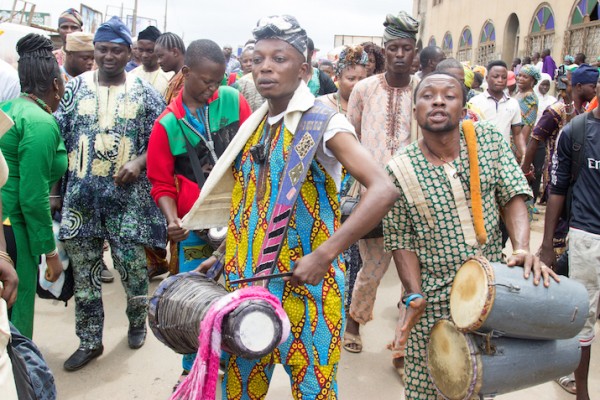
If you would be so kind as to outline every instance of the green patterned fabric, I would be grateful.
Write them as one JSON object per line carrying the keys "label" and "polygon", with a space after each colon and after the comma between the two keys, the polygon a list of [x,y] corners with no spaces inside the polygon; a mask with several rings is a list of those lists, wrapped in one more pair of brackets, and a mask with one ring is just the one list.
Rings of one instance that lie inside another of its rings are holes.
{"label": "green patterned fabric", "polygon": [[[426,312],[411,333],[407,346],[405,364],[406,399],[437,399],[437,394],[427,372],[426,357],[426,348],[431,327],[441,318],[449,315],[449,293],[456,272],[468,257],[475,255],[478,248],[466,245],[448,177],[442,166],[434,166],[425,157],[416,142],[402,149],[399,155],[407,154],[412,164],[434,222],[433,229],[429,227],[424,216],[419,214],[415,206],[409,204],[404,193],[383,221],[384,229],[384,242],[387,252],[401,249],[416,252],[420,263],[423,292],[427,301]],[[492,262],[500,262],[502,246],[499,225],[499,208],[518,195],[532,196],[528,184],[508,145],[492,123],[482,122],[475,124],[478,142],[482,198],[485,209],[485,225],[488,235],[488,242],[482,249],[482,255]],[[460,157],[452,162],[458,173],[469,204],[470,200],[469,179],[469,164],[465,141],[461,129],[461,144]],[[388,171],[398,188],[402,191],[401,186],[388,166]]]}

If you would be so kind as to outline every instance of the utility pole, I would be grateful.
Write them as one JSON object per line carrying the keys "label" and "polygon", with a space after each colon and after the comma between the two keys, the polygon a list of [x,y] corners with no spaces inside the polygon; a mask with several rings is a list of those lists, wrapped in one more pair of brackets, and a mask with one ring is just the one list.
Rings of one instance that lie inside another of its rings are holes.
{"label": "utility pole", "polygon": [[167,18],[168,4],[168,0],[165,0],[165,11],[164,22],[163,33],[166,32],[167,32]]}
{"label": "utility pole", "polygon": [[138,0],[134,0],[134,5],[132,23],[132,34],[135,38],[137,35],[137,16],[138,4]]}

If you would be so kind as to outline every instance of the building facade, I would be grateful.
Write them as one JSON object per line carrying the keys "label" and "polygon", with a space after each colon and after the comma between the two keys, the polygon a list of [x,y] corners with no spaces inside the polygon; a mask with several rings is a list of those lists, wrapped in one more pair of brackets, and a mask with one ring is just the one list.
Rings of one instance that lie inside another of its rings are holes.
{"label": "building facade", "polygon": [[559,65],[566,54],[585,53],[588,62],[593,62],[600,54],[600,29],[599,0],[492,0],[486,1],[464,0],[413,0],[413,15],[420,21],[419,44],[423,46],[434,45],[441,47],[448,57],[452,56],[460,61],[467,61],[474,65],[486,65],[490,60],[501,59],[510,64],[515,57],[529,56],[534,52],[540,52],[546,48],[551,50],[551,54]]}

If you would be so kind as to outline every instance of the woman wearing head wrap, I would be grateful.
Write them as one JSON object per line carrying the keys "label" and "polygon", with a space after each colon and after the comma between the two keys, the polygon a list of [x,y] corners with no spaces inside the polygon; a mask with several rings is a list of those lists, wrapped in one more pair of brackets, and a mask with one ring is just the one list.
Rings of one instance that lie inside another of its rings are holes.
{"label": "woman wearing head wrap", "polygon": [[67,155],[60,131],[52,113],[57,109],[64,92],[64,88],[59,67],[52,53],[52,41],[40,35],[30,33],[17,42],[17,51],[19,55],[18,70],[22,92],[19,98],[0,103],[0,107],[16,124],[0,139],[0,148],[12,173],[2,191],[3,215],[9,217],[16,241],[18,255],[16,268],[19,276],[18,299],[13,307],[11,321],[25,336],[31,338],[33,331],[34,305],[39,257],[45,253],[48,267],[47,279],[54,282],[64,269],[57,255],[49,199],[58,196],[50,196],[50,187],[63,176],[67,168]]}
{"label": "woman wearing head wrap", "polygon": [[[515,97],[519,103],[521,111],[521,117],[523,125],[521,132],[527,142],[529,142],[530,135],[536,122],[538,111],[538,99],[533,89],[541,77],[539,70],[531,64],[523,66],[519,73],[517,81],[518,91]],[[533,183],[537,182],[535,186],[535,193],[539,192],[539,184],[541,177],[541,167],[538,160],[533,178],[530,182]],[[530,220],[532,217],[532,213],[536,211],[532,200],[526,201],[530,215]]]}
{"label": "woman wearing head wrap", "polygon": [[53,54],[57,60],[59,67],[63,65],[65,56],[64,49],[67,43],[66,38],[68,34],[78,31],[82,31],[83,23],[82,17],[78,11],[73,8],[69,8],[60,15],[58,22],[58,31],[61,38],[62,44],[61,48],[54,51],[53,50]]}
{"label": "woman wearing head wrap", "polygon": [[534,91],[538,99],[538,108],[537,117],[535,123],[537,124],[546,108],[553,104],[557,101],[556,97],[550,95],[553,80],[551,76],[545,73],[540,74],[540,79],[534,89]]}
{"label": "woman wearing head wrap", "polygon": [[564,64],[567,65],[567,66],[575,63],[575,59],[574,57],[570,55],[566,55],[564,58]]}
{"label": "woman wearing head wrap", "polygon": [[362,46],[355,46],[351,47],[347,47],[341,52],[336,66],[335,73],[339,87],[338,92],[325,95],[318,98],[321,101],[329,105],[341,113],[346,114],[349,97],[356,83],[367,77],[367,65],[369,61],[367,53],[364,51]]}
{"label": "woman wearing head wrap", "polygon": [[533,90],[534,87],[541,78],[540,72],[533,65],[529,64],[522,67],[519,73],[517,84],[518,88],[518,92],[515,97],[518,101],[521,109],[522,121],[524,125],[522,131],[527,141],[535,123],[537,118],[538,108],[538,99]]}
{"label": "woman wearing head wrap", "polygon": [[[341,113],[345,115],[347,110],[347,106],[350,95],[356,83],[367,77],[367,66],[369,63],[368,55],[359,44],[358,46],[346,47],[340,54],[336,69],[336,75],[339,86],[338,92],[319,97],[318,100],[327,104]],[[345,303],[347,310],[351,302],[353,289],[356,276],[362,266],[362,262],[357,242],[344,251],[344,259],[346,260],[347,270],[346,276],[347,282]],[[340,196],[346,196],[348,191],[354,182],[354,179],[348,173],[342,182]],[[348,345],[345,337],[344,342],[344,348]],[[352,352],[352,347],[346,349]]]}

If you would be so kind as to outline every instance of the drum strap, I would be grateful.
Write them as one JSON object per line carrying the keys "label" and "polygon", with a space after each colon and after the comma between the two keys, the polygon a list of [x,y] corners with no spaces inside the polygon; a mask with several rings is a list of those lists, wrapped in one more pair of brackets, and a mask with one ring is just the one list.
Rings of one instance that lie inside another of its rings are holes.
{"label": "drum strap", "polygon": [[[433,229],[435,221],[427,204],[423,190],[419,182],[413,166],[408,154],[403,154],[393,158],[389,165],[401,186],[408,203],[415,206],[420,216],[424,216],[430,229]],[[477,246],[477,241],[473,225],[473,222],[466,196],[459,177],[455,169],[448,164],[444,164],[444,170],[448,177],[457,209],[458,214],[461,222],[461,226],[466,243],[471,246]]]}
{"label": "drum strap", "polygon": [[259,257],[255,275],[261,274],[272,274],[275,268],[287,230],[294,206],[318,148],[331,118],[336,112],[320,102],[315,102],[314,106],[304,112],[295,132],[290,150],[288,154],[279,189],[276,202],[266,232],[266,238],[263,242]]}
{"label": "drum strap", "polygon": [[391,162],[388,164],[401,186],[408,203],[415,206],[419,214],[425,218],[430,229],[433,229],[435,225],[433,217],[430,211],[424,194],[415,172],[411,161],[407,154],[403,154],[393,158]]}
{"label": "drum strap", "polygon": [[451,187],[458,215],[460,220],[464,238],[466,244],[474,247],[478,246],[478,244],[474,228],[473,221],[463,187],[459,176],[455,168],[446,163],[444,165],[444,169],[448,177]]}

